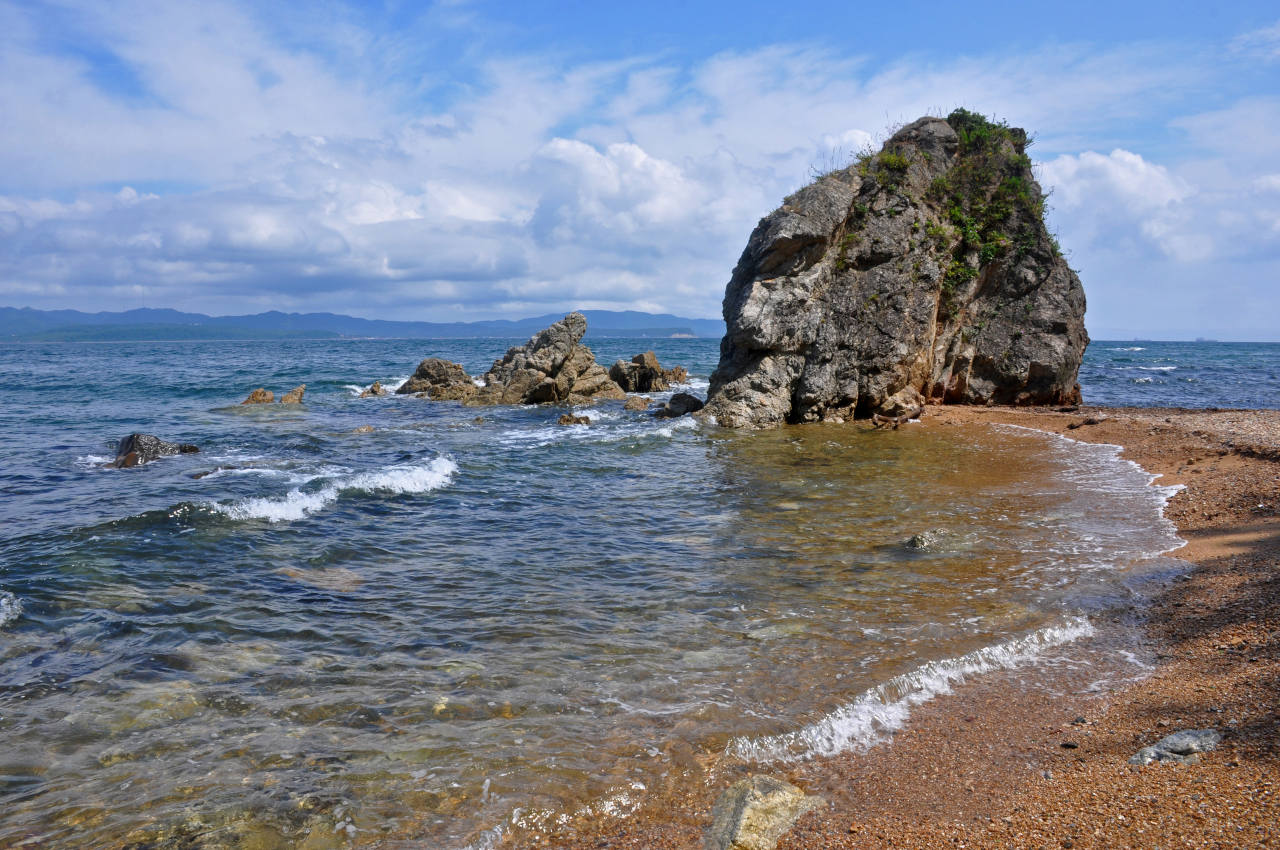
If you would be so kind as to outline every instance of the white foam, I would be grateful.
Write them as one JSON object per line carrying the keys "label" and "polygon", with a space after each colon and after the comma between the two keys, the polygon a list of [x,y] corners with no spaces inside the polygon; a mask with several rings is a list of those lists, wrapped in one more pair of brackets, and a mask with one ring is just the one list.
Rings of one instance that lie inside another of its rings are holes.
{"label": "white foam", "polygon": [[6,627],[18,619],[22,612],[22,605],[20,600],[13,594],[7,591],[0,591],[0,628]]}
{"label": "white foam", "polygon": [[76,457],[75,463],[77,467],[88,469],[99,468],[106,464],[114,461],[114,456],[103,456],[91,454]]}
{"label": "white foam", "polygon": [[864,750],[886,741],[907,722],[912,708],[948,693],[968,677],[1023,666],[1042,657],[1047,650],[1093,635],[1095,630],[1085,618],[1074,618],[1061,625],[1048,627],[1006,642],[982,648],[958,657],[930,662],[866,691],[849,704],[845,705],[814,723],[792,732],[756,738],[735,738],[728,744],[727,753],[732,757],[756,763],[789,762],[821,756],[831,756],[854,749]]}
{"label": "white foam", "polygon": [[1138,369],[1145,371],[1173,371],[1178,368],[1175,366],[1139,366]]}
{"label": "white foam", "polygon": [[[407,375],[381,382],[384,389],[393,395],[412,376]],[[372,388],[373,383],[365,385],[347,384],[342,386],[353,396],[358,397],[364,392]]]}
{"label": "white foam", "polygon": [[1143,347],[1121,347],[1117,348],[1109,348],[1106,350],[1114,351],[1131,352],[1142,351],[1146,349]]}
{"label": "white foam", "polygon": [[322,510],[339,499],[344,492],[375,492],[395,494],[430,492],[448,484],[457,470],[457,464],[449,458],[438,457],[425,464],[398,464],[379,470],[334,478],[322,488],[310,491],[294,488],[282,496],[245,498],[228,504],[212,504],[215,510],[237,520],[264,519],[270,522],[295,521]]}

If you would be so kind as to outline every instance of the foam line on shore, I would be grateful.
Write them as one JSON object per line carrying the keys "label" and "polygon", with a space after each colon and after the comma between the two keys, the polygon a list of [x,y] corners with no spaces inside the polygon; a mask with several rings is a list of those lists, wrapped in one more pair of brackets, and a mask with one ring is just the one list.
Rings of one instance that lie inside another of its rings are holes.
{"label": "foam line on shore", "polygon": [[739,737],[731,740],[726,750],[728,756],[745,761],[759,763],[791,762],[834,755],[853,750],[865,750],[888,740],[906,724],[912,709],[948,692],[971,676],[1017,668],[1040,659],[1046,651],[1094,635],[1094,629],[1087,619],[1077,616],[1060,625],[1046,627],[1021,637],[979,649],[961,656],[929,662],[864,692],[853,701],[813,723],[792,732],[754,738]]}

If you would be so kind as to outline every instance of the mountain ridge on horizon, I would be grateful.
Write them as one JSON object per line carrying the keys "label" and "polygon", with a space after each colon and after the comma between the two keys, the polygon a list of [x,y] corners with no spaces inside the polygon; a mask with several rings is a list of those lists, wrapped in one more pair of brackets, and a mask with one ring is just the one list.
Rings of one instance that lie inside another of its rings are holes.
{"label": "mountain ridge on horizon", "polygon": [[[286,313],[274,310],[256,314],[221,316],[185,312],[169,308],[137,308],[125,311],[40,310],[32,308],[0,307],[0,341],[114,341],[170,339],[181,340],[271,338],[428,338],[515,337],[532,334],[563,317],[559,312],[526,318],[464,322],[397,321],[361,318],[332,313]],[[588,320],[588,337],[723,337],[724,321],[631,311],[581,310]]]}

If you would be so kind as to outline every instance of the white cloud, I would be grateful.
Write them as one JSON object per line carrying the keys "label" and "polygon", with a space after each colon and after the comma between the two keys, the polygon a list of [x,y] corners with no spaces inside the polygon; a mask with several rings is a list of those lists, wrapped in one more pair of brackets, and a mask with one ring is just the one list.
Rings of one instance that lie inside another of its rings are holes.
{"label": "white cloud", "polygon": [[[686,62],[643,56],[580,64],[537,55],[439,54],[484,26],[467,7],[430,7],[402,33],[372,32],[355,13],[324,5],[286,39],[255,10],[224,0],[199,5],[128,0],[110,7],[71,0],[59,22],[129,72],[104,83],[81,53],[49,49],[41,12],[0,1],[0,115],[0,212],[0,292],[31,297],[33,306],[159,306],[177,299],[217,312],[240,312],[249,304],[429,318],[464,318],[592,306],[716,315],[725,282],[755,222],[801,184],[883,138],[891,124],[964,105],[1037,130],[1043,182],[1056,188],[1051,204],[1074,263],[1105,254],[1197,264],[1244,250],[1276,264],[1275,138],[1280,137],[1280,98],[1240,97],[1211,114],[1180,115],[1186,88],[1215,78],[1211,61],[1157,44],[1105,50],[1076,45],[939,59],[913,55],[888,65],[808,45],[776,45]],[[1157,156],[1129,138],[1133,130],[1173,125],[1196,156]]]}

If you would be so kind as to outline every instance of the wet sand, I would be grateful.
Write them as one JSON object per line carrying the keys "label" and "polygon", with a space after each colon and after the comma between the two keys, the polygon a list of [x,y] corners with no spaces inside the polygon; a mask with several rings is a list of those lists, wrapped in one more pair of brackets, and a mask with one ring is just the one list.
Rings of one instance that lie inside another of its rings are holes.
{"label": "wet sand", "polygon": [[[1165,510],[1188,545],[1172,555],[1188,562],[1188,571],[1163,585],[1146,612],[1146,633],[1155,650],[1156,668],[1148,678],[1110,693],[1078,694],[1069,676],[1031,686],[1017,673],[984,676],[915,710],[907,727],[887,746],[769,771],[827,799],[828,807],[804,816],[778,848],[979,847],[1280,847],[1280,411],[1206,411],[1083,407],[1076,410],[929,407],[919,427],[970,427],[1013,423],[1086,441],[1122,445],[1124,457],[1161,476],[1158,483],[1184,485]],[[626,848],[699,847],[715,796],[741,774],[717,763],[713,753],[671,753],[683,770],[664,787],[651,789],[640,809],[627,819],[580,817],[553,835],[513,836],[504,847]],[[1130,766],[1127,759],[1137,750],[1178,729],[1213,727],[1224,733],[1222,745],[1193,765]]]}

